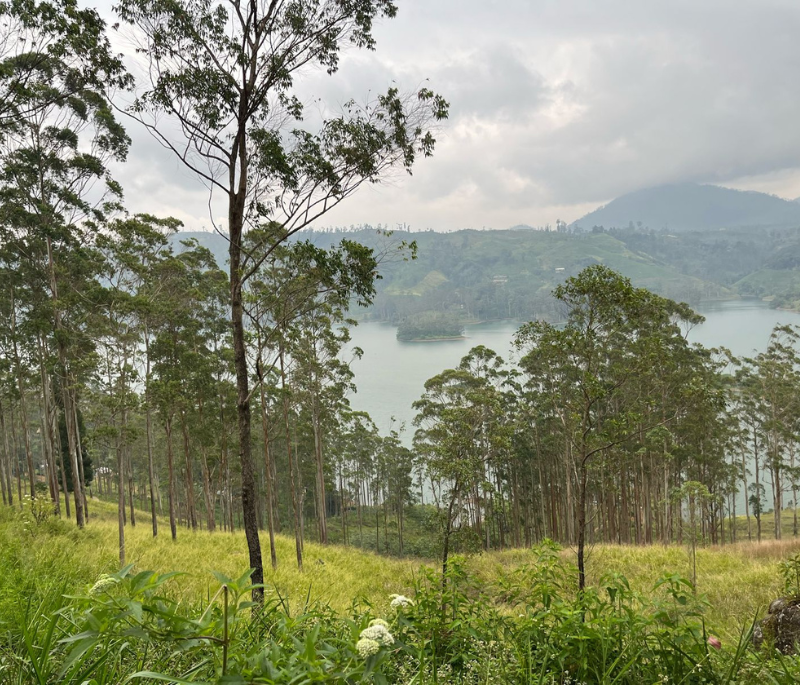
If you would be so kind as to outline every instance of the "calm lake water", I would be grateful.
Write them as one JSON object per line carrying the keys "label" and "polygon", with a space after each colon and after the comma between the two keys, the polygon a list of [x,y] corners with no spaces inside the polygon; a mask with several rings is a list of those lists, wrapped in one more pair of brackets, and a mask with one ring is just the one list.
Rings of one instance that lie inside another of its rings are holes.
{"label": "calm lake water", "polygon": [[[512,358],[510,341],[519,324],[507,322],[466,326],[466,338],[461,340],[420,343],[401,342],[397,340],[395,326],[370,322],[361,324],[352,331],[353,344],[364,350],[363,359],[353,361],[352,367],[358,392],[350,398],[353,409],[369,412],[382,434],[402,423],[407,424],[403,442],[409,443],[413,430],[411,423],[414,416],[411,404],[421,396],[425,381],[445,369],[455,367],[471,348],[478,345],[489,347],[506,359]],[[800,324],[800,313],[774,310],[759,301],[732,301],[708,304],[696,309],[706,317],[706,322],[690,331],[689,339],[709,347],[725,346],[738,356],[748,356],[765,349],[772,329],[778,324]]]}

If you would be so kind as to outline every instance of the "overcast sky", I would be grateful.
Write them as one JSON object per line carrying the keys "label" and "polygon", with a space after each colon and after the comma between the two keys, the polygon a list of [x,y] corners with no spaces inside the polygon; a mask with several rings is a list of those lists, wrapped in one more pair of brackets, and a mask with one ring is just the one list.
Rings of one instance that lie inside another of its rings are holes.
{"label": "overcast sky", "polygon": [[[347,52],[337,75],[308,74],[301,88],[306,97],[318,96],[335,105],[353,97],[362,101],[394,84],[410,90],[425,82],[451,102],[451,117],[439,135],[434,158],[420,161],[411,177],[398,177],[389,184],[363,189],[327,217],[320,225],[409,224],[413,229],[506,228],[516,224],[544,225],[560,219],[570,222],[622,193],[664,183],[695,181],[763,191],[793,200],[800,192],[800,1],[786,0],[400,0],[398,17],[377,27],[377,52]],[[209,227],[206,190],[132,123],[133,146],[128,162],[118,173],[130,210],[177,215],[190,231]]]}

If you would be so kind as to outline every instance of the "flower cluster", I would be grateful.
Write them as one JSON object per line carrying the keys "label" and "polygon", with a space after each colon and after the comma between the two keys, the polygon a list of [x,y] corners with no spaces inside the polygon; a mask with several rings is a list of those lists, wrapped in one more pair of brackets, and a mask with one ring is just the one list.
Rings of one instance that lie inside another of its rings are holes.
{"label": "flower cluster", "polygon": [[119,582],[116,578],[107,574],[101,574],[95,583],[89,591],[89,595],[96,596],[108,590],[114,586]]}
{"label": "flower cluster", "polygon": [[389,631],[389,626],[387,622],[381,619],[376,619],[370,622],[369,626],[360,632],[360,638],[356,644],[356,649],[360,656],[365,659],[378,653],[381,647],[388,647],[394,644],[394,638]]}
{"label": "flower cluster", "polygon": [[410,606],[414,604],[413,600],[403,595],[393,594],[389,596],[392,598],[390,605],[393,608],[404,608]]}

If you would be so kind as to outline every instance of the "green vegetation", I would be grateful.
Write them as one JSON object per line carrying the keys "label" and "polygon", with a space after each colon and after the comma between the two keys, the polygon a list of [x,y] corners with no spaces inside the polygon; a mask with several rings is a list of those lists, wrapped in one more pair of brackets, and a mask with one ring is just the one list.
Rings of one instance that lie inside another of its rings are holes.
{"label": "green vegetation", "polygon": [[[794,682],[800,668],[794,659],[773,660],[746,645],[751,622],[782,589],[781,564],[800,548],[799,542],[747,543],[697,550],[697,595],[685,579],[690,569],[688,550],[677,546],[638,547],[599,545],[592,549],[590,588],[579,601],[570,555],[547,543],[527,549],[451,558],[444,589],[439,575],[421,562],[401,561],[351,549],[306,543],[309,562],[302,573],[288,563],[266,573],[265,604],[254,621],[250,616],[243,534],[200,532],[174,540],[153,537],[140,526],[129,534],[129,553],[134,566],[117,572],[115,511],[111,505],[94,501],[88,526],[82,532],[48,515],[34,516],[28,504],[22,513],[0,508],[0,682],[114,683],[139,672],[132,682],[154,682],[158,672],[173,682],[293,682],[299,678],[316,682],[465,683],[563,683],[565,672],[577,683],[699,682],[718,683]],[[378,637],[378,631],[363,632],[378,619],[385,620],[393,640],[376,648],[358,641]],[[276,541],[281,552],[291,550],[294,540],[279,534]],[[716,636],[722,643],[718,652],[707,638]]]}
{"label": "green vegetation", "polygon": [[[723,299],[737,296],[728,284],[715,282],[699,269],[696,273],[688,274],[684,264],[663,260],[626,243],[626,238],[616,232],[573,233],[530,230],[463,230],[451,233],[394,233],[394,239],[416,244],[416,259],[406,262],[388,261],[380,265],[382,279],[376,283],[377,295],[365,316],[397,324],[414,315],[434,310],[453,314],[465,321],[507,319],[526,321],[538,318],[558,319],[561,315],[551,293],[554,287],[591,265],[604,265],[631,279],[634,284],[673,299],[695,303],[705,299]],[[319,246],[333,245],[343,236],[349,236],[380,251],[385,249],[383,237],[373,229],[366,227],[350,231],[313,232],[308,235]]]}
{"label": "green vegetation", "polygon": [[[311,69],[333,74],[345,49],[374,47],[373,25],[398,11],[393,0],[210,3],[121,0],[113,11],[140,44],[135,57],[158,67],[128,74],[95,10],[78,10],[72,0],[0,1],[0,332],[0,679],[16,684],[153,682],[256,683],[488,683],[795,682],[799,662],[747,646],[753,616],[773,592],[797,591],[800,575],[796,546],[779,543],[788,522],[798,536],[800,388],[800,329],[778,326],[765,350],[748,360],[687,343],[684,329],[702,321],[682,300],[732,296],[734,287],[790,298],[800,254],[797,230],[775,231],[746,257],[753,239],[688,234],[686,241],[641,227],[558,230],[406,235],[370,230],[313,241],[298,233],[359,188],[433,153],[435,125],[448,116],[448,102],[425,87],[403,95],[395,86],[362,107],[352,101],[331,118],[306,117],[297,78]],[[368,414],[352,410],[351,307],[400,324],[400,339],[423,340],[460,336],[467,319],[524,318],[511,363],[482,346],[427,381],[415,408],[413,441],[404,440],[402,425],[381,436]],[[227,206],[226,267],[205,241],[179,239],[175,218],[128,214],[112,171],[126,160],[131,142],[108,95],[127,89],[137,94],[124,107]],[[743,538],[737,507],[743,499],[748,538],[775,537],[775,544],[707,550]],[[703,264],[697,245],[738,255]]]}
{"label": "green vegetation", "polygon": [[464,327],[457,315],[438,312],[429,311],[409,316],[399,323],[397,330],[397,339],[403,341],[424,341],[459,338],[464,335]]}

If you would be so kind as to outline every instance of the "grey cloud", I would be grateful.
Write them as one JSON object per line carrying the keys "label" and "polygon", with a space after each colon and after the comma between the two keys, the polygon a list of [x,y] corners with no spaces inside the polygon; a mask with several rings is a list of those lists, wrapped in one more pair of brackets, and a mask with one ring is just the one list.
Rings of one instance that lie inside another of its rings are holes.
{"label": "grey cloud", "polygon": [[[778,176],[782,187],[800,196],[800,90],[796,83],[800,67],[800,4],[793,0],[663,0],[633,3],[628,0],[404,0],[397,19],[383,23],[377,28],[378,52],[348,51],[343,57],[340,72],[332,77],[312,71],[305,75],[301,88],[310,127],[326,111],[334,110],[352,97],[363,102],[392,85],[411,90],[425,81],[452,102],[452,116],[442,132],[434,159],[421,161],[412,175],[355,195],[323,223],[401,222],[440,228],[553,222],[557,216],[572,221],[589,205],[641,187],[687,180],[739,184],[745,179],[766,191]],[[187,216],[203,217],[206,192],[190,174],[176,172],[176,162],[137,133],[130,163],[118,174],[130,197],[140,203],[181,209]]]}

